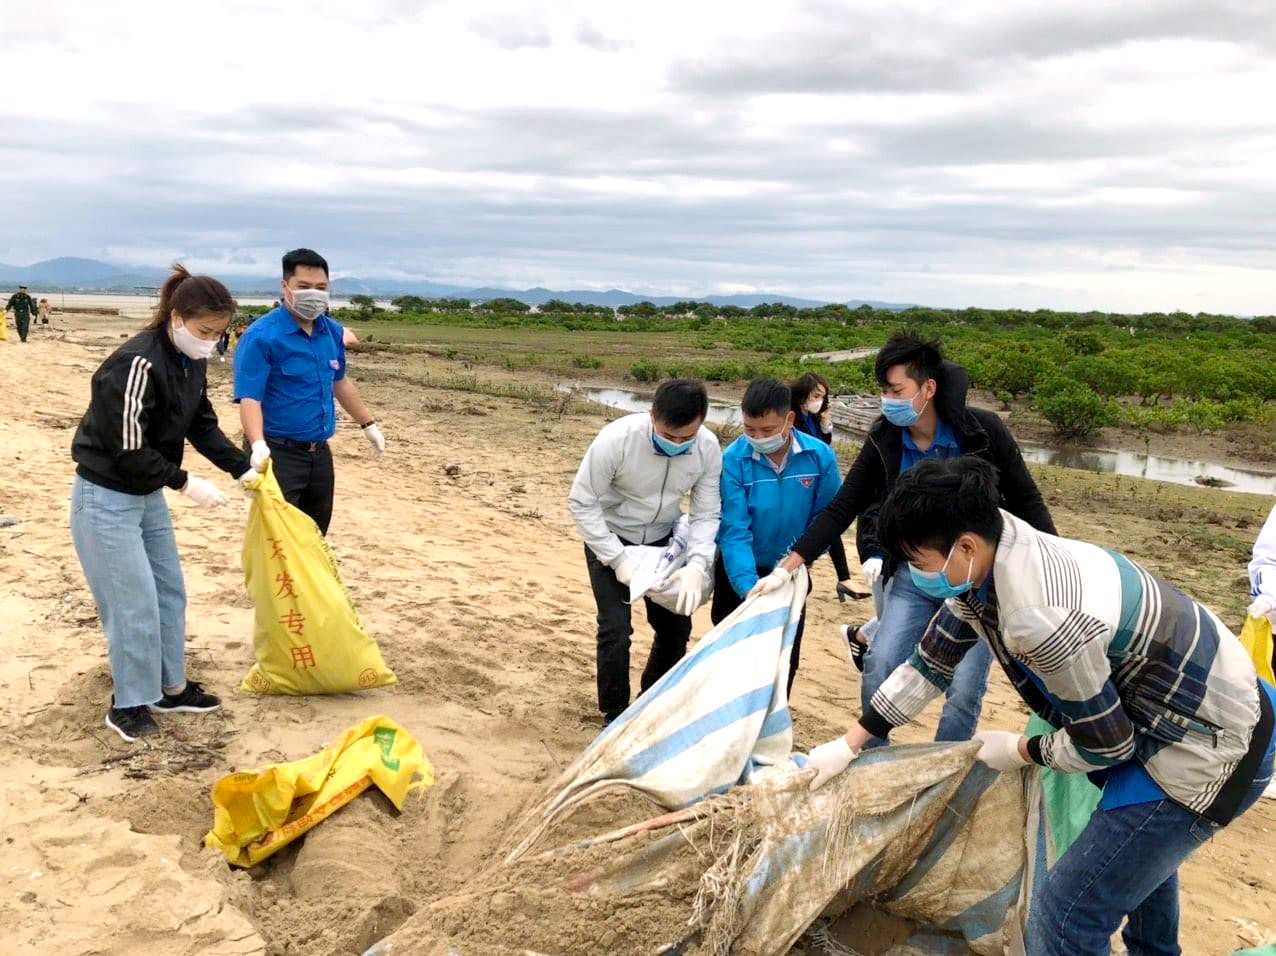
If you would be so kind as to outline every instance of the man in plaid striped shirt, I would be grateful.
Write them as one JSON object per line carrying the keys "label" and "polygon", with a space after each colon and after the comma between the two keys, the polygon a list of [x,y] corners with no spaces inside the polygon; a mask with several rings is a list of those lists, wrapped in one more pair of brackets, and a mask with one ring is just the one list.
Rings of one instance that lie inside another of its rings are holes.
{"label": "man in plaid striped shirt", "polygon": [[878,531],[886,548],[905,561],[918,589],[946,601],[911,658],[881,686],[857,724],[844,736],[812,750],[813,788],[845,768],[868,741],[914,719],[929,702],[942,695],[963,655],[980,640],[986,641],[1025,703],[1057,730],[1032,738],[1002,731],[981,731],[979,759],[1000,771],[1036,764],[1064,772],[1087,772],[1105,792],[1087,827],[1036,888],[1028,929],[1028,954],[1107,954],[1111,936],[1128,916],[1124,937],[1130,953],[1178,953],[1178,867],[1207,839],[1254,803],[1272,776],[1273,703],[1276,691],[1259,680],[1247,652],[1212,612],[1119,554],[1089,544],[1044,534],[998,507],[996,472],[986,461],[963,458],[923,463],[903,476],[882,508]]}

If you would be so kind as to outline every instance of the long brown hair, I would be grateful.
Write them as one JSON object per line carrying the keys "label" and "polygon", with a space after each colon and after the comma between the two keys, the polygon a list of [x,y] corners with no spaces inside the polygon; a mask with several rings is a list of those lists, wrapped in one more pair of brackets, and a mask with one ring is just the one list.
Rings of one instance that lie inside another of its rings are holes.
{"label": "long brown hair", "polygon": [[227,287],[217,279],[205,275],[193,276],[180,262],[174,262],[171,266],[172,271],[161,288],[158,304],[154,315],[146,326],[147,330],[163,328],[170,320],[172,312],[176,311],[183,320],[209,314],[230,318],[234,316],[237,306]]}
{"label": "long brown hair", "polygon": [[828,381],[820,374],[813,372],[808,372],[792,382],[790,386],[792,395],[792,410],[800,417],[804,412],[804,405],[813,391],[818,387],[823,388],[825,394],[820,413],[828,409],[831,395]]}

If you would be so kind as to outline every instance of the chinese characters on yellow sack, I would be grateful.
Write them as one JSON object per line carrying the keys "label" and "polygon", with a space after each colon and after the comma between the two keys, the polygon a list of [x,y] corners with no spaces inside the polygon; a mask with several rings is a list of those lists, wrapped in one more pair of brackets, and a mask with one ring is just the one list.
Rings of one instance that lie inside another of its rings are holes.
{"label": "chinese characters on yellow sack", "polygon": [[242,553],[246,587],[255,604],[254,647],[256,661],[240,686],[252,692],[301,695],[352,692],[394,683],[395,675],[386,665],[374,640],[364,631],[338,571],[334,554],[311,518],[286,501],[268,461],[265,473],[256,481]]}
{"label": "chinese characters on yellow sack", "polygon": [[434,783],[434,769],[414,737],[387,716],[376,716],[361,722],[317,754],[289,763],[272,765],[257,771],[231,774],[216,781],[211,794],[214,807],[213,829],[204,837],[204,846],[221,851],[233,865],[249,867],[267,858],[350,802],[371,784],[377,786],[400,811],[409,788],[428,787]]}

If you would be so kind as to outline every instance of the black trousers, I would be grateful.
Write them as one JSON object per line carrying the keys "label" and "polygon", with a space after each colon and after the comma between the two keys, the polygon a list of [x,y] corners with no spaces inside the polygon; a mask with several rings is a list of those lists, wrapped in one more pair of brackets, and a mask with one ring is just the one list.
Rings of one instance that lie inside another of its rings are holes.
{"label": "black trousers", "polygon": [[332,455],[327,442],[303,443],[266,436],[266,440],[271,452],[274,473],[286,500],[312,518],[321,532],[326,535],[332,515],[335,481]]}
{"label": "black trousers", "polygon": [[21,341],[26,342],[29,334],[30,318],[29,314],[18,313],[15,309],[15,325]]}
{"label": "black trousers", "polygon": [[[744,599],[736,593],[728,577],[720,554],[715,558],[714,573],[714,588],[710,613],[712,623],[716,626],[740,606]],[[805,625],[805,601],[791,649],[787,689],[790,696],[800,659],[801,644]],[[773,569],[758,567],[757,572],[760,577],[767,575]],[[808,576],[808,596],[811,588],[810,578]]]}
{"label": "black trousers", "polygon": [[[632,629],[631,607],[628,603],[629,588],[618,581],[612,568],[600,562],[587,545],[585,551],[590,580],[597,608],[597,690],[599,711],[610,720],[626,709],[630,702],[629,664]],[[654,631],[653,646],[642,674],[640,692],[644,692],[680,660],[685,653],[692,626],[690,617],[679,615],[644,598],[648,620]]]}

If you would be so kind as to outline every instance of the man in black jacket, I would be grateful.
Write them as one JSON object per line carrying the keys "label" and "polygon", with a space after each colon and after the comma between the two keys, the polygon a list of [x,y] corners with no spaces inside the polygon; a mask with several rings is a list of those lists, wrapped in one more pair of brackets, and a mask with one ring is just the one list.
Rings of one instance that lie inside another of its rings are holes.
{"label": "man in black jacket", "polygon": [[[876,355],[875,374],[882,391],[883,416],[874,423],[837,496],[794,545],[791,553],[755,590],[777,589],[799,565],[813,561],[860,516],[883,501],[901,473],[921,460],[976,455],[997,467],[1002,507],[1043,532],[1056,534],[1054,523],[1010,433],[995,413],[966,406],[969,379],[963,368],[943,359],[938,343],[927,342],[910,333],[896,333]],[[865,708],[882,682],[911,656],[930,620],[943,608],[943,597],[926,591],[893,561],[883,563],[884,606],[864,662],[861,692]],[[981,643],[967,655],[955,673],[940,720],[935,740],[970,740],[977,726],[991,661],[987,647]],[[965,626],[953,619],[951,627]]]}

